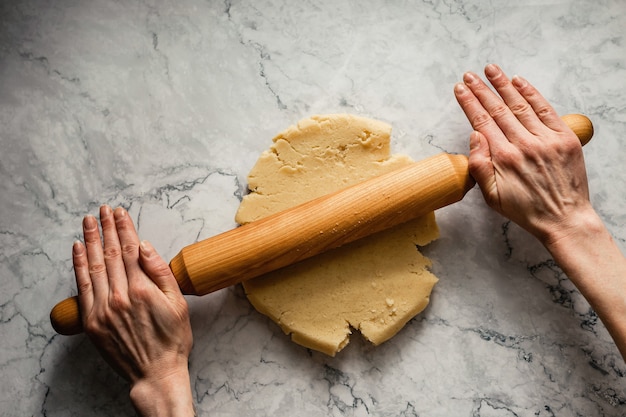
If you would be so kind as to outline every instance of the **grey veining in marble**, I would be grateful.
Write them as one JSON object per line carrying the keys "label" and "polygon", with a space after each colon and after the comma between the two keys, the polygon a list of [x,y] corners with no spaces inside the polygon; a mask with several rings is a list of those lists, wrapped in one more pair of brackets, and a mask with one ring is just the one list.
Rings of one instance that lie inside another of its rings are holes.
{"label": "grey veining in marble", "polygon": [[[310,114],[348,112],[384,120],[393,125],[393,151],[419,159],[442,151],[466,153],[469,126],[453,98],[452,87],[465,70],[481,71],[487,62],[497,62],[512,75],[519,72],[535,84],[561,113],[580,112],[592,117],[598,132],[585,151],[593,202],[623,250],[626,246],[626,149],[622,144],[626,129],[626,4],[623,0],[365,1],[235,1],[187,0],[71,1],[0,1],[0,337],[0,416],[133,416],[125,383],[110,370],[84,336],[56,336],[47,319],[52,305],[75,292],[70,256],[72,242],[79,237],[81,218],[103,203],[128,207],[142,238],[150,240],[167,260],[191,242],[234,227],[233,215],[246,188],[246,174],[276,133]],[[517,227],[486,208],[477,189],[459,203],[437,212],[442,238],[424,249],[440,279],[427,310],[409,323],[395,338],[375,348],[357,337],[334,359],[293,345],[271,321],[253,310],[238,287],[200,298],[190,298],[195,342],[190,365],[193,391],[200,415],[275,416],[626,416],[626,366],[596,315],[539,244]]]}

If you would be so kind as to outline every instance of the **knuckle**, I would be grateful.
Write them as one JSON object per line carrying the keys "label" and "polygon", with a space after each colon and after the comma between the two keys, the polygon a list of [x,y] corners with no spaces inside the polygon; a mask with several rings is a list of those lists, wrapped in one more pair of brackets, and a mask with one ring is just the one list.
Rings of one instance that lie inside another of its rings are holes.
{"label": "knuckle", "polygon": [[78,293],[80,295],[90,294],[92,292],[93,286],[90,280],[85,282],[81,282],[77,287]]}
{"label": "knuckle", "polygon": [[129,299],[123,292],[117,291],[112,291],[109,295],[109,301],[108,299],[110,309],[114,312],[125,312],[131,310],[131,304]]}
{"label": "knuckle", "polygon": [[73,259],[73,264],[75,269],[80,268],[88,267],[88,261],[86,256],[75,256]]}
{"label": "knuckle", "polygon": [[85,233],[84,236],[84,240],[86,245],[96,244],[101,243],[101,239],[99,234],[95,233]]}
{"label": "knuckle", "polygon": [[520,102],[518,103],[513,104],[510,106],[510,110],[516,115],[520,115],[525,114],[529,112],[531,108],[529,104],[526,102]]}
{"label": "knuckle", "polygon": [[527,160],[534,166],[536,170],[543,166],[544,164],[545,152],[540,151],[534,146],[525,146],[524,151],[524,155]]}
{"label": "knuckle", "polygon": [[83,319],[83,329],[85,333],[92,337],[97,337],[110,335],[112,329],[118,328],[132,316],[131,305],[130,301],[122,296],[117,295],[113,296],[110,295],[106,303],[100,305],[95,308],[87,315]]}
{"label": "knuckle", "polygon": [[172,275],[172,271],[166,263],[160,263],[160,264],[153,266],[153,273],[158,277],[167,277]]}
{"label": "knuckle", "polygon": [[471,118],[471,124],[473,128],[478,130],[482,127],[490,123],[491,123],[492,119],[490,115],[488,113],[484,112],[480,112],[476,114]]}
{"label": "knuckle", "polygon": [[102,327],[99,320],[97,320],[92,314],[89,318],[84,321],[83,326],[84,332],[89,335],[94,335],[102,333],[101,329]]}
{"label": "knuckle", "polygon": [[124,256],[129,256],[138,255],[139,247],[137,244],[133,243],[126,243],[121,246],[121,251]]}
{"label": "knuckle", "polygon": [[86,334],[93,336],[101,335],[105,333],[109,323],[107,320],[107,317],[104,311],[100,310],[94,310],[84,319],[83,324],[83,328]]}
{"label": "knuckle", "polygon": [[116,246],[112,246],[114,247],[106,247],[104,250],[104,257],[109,260],[119,258],[121,254],[120,248]]}
{"label": "knuckle", "polygon": [[552,112],[552,108],[549,106],[542,106],[536,109],[536,114],[541,118],[551,115]]}
{"label": "knuckle", "polygon": [[509,107],[507,106],[503,103],[495,105],[491,110],[490,113],[493,118],[497,118],[504,115],[510,111]]}
{"label": "knuckle", "polygon": [[561,140],[557,141],[556,145],[558,153],[564,157],[568,159],[578,154],[580,150],[581,145],[579,140],[571,138],[561,138]]}
{"label": "knuckle", "polygon": [[147,286],[139,284],[134,285],[129,285],[129,296],[134,302],[141,303],[145,300],[150,300],[151,294]]}
{"label": "knuckle", "polygon": [[93,263],[89,265],[89,271],[90,275],[97,275],[106,274],[106,267],[104,263]]}

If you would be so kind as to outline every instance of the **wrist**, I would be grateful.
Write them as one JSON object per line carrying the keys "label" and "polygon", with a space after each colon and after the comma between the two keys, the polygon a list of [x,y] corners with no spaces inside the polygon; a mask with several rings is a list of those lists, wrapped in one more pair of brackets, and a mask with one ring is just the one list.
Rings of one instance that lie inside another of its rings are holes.
{"label": "wrist", "polygon": [[165,416],[163,417],[195,416],[188,369],[185,367],[158,378],[148,378],[139,380],[132,384],[130,392],[130,398],[133,405],[140,416]]}
{"label": "wrist", "polygon": [[596,298],[601,297],[606,298],[606,289],[612,286],[614,282],[621,281],[621,277],[616,277],[606,272],[598,275],[597,271],[613,271],[612,266],[623,261],[623,256],[603,222],[597,213],[591,208],[581,210],[563,222],[562,227],[558,227],[552,232],[546,235],[546,240],[541,240],[556,262],[592,305],[596,305]]}
{"label": "wrist", "polygon": [[555,256],[564,251],[569,251],[575,248],[571,246],[585,245],[594,241],[603,234],[609,234],[605,226],[601,219],[590,204],[575,211],[570,215],[562,219],[557,223],[546,228],[547,230],[538,236],[543,245]]}

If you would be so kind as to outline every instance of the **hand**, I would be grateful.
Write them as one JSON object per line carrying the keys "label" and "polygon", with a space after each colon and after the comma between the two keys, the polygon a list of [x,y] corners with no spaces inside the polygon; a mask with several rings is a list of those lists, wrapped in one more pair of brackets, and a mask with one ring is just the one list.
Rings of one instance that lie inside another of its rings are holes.
{"label": "hand", "polygon": [[477,75],[469,72],[464,75],[463,82],[455,85],[455,96],[475,131],[470,138],[469,170],[479,185],[488,205],[521,226],[540,239],[546,245],[569,234],[577,216],[592,209],[589,200],[586,172],[580,143],[577,137],[559,117],[555,111],[536,89],[521,77],[514,77],[510,81],[498,66],[492,64],[485,67],[485,74],[499,95],[495,94]]}
{"label": "hand", "polygon": [[600,218],[590,204],[586,173],[580,142],[536,89],[520,76],[510,80],[496,65],[488,65],[484,72],[499,96],[492,92],[476,74],[466,72],[461,83],[455,85],[455,95],[475,131],[470,138],[469,170],[479,185],[488,205],[520,225],[540,239],[563,270],[589,302],[607,328],[624,358],[626,358],[626,300],[623,296],[626,291],[626,260]]}
{"label": "hand", "polygon": [[[187,304],[168,266],[147,241],[140,243],[132,221],[124,209],[118,208],[113,212],[110,207],[104,206],[99,210],[103,236],[101,241],[97,220],[92,216],[86,216],[83,222],[84,244],[76,242],[73,248],[73,260],[78,291],[79,305],[85,331],[108,363],[131,383],[131,399],[140,414],[160,415],[167,410],[178,410],[178,415],[188,414],[193,415],[188,369],[188,358],[193,344]],[[154,412],[153,408],[158,406],[161,410]],[[158,403],[170,400],[169,404]]]}

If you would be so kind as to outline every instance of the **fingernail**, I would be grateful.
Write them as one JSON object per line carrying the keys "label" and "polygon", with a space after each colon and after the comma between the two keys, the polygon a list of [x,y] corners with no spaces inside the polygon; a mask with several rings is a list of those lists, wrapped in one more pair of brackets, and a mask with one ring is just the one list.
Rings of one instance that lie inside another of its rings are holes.
{"label": "fingernail", "polygon": [[477,81],[477,79],[478,79],[476,75],[470,72],[466,72],[463,77],[463,82],[464,80],[465,84],[471,84]]}
{"label": "fingernail", "polygon": [[142,240],[140,243],[140,248],[143,253],[147,255],[151,253],[152,246],[151,245],[147,240]]}
{"label": "fingernail", "polygon": [[86,215],[83,220],[83,227],[90,230],[98,227],[96,218],[92,215]]}
{"label": "fingernail", "polygon": [[462,83],[457,83],[454,88],[455,93],[460,95],[465,93],[469,91],[466,85]]}
{"label": "fingernail", "polygon": [[84,248],[81,241],[76,240],[73,245],[72,248],[73,254],[76,255],[82,255],[84,251]]}
{"label": "fingernail", "polygon": [[101,218],[106,217],[111,214],[111,208],[107,205],[102,205],[100,208],[100,216]]}
{"label": "fingernail", "polygon": [[522,88],[526,86],[527,85],[527,81],[523,78],[521,76],[515,75],[512,79],[512,84],[517,88]]}
{"label": "fingernail", "polygon": [[485,68],[485,75],[490,78],[492,78],[500,74],[501,72],[500,68],[496,65],[494,64],[488,64]]}
{"label": "fingernail", "polygon": [[127,213],[125,209],[121,207],[117,207],[114,211],[114,215],[116,219],[121,219],[125,217]]}

